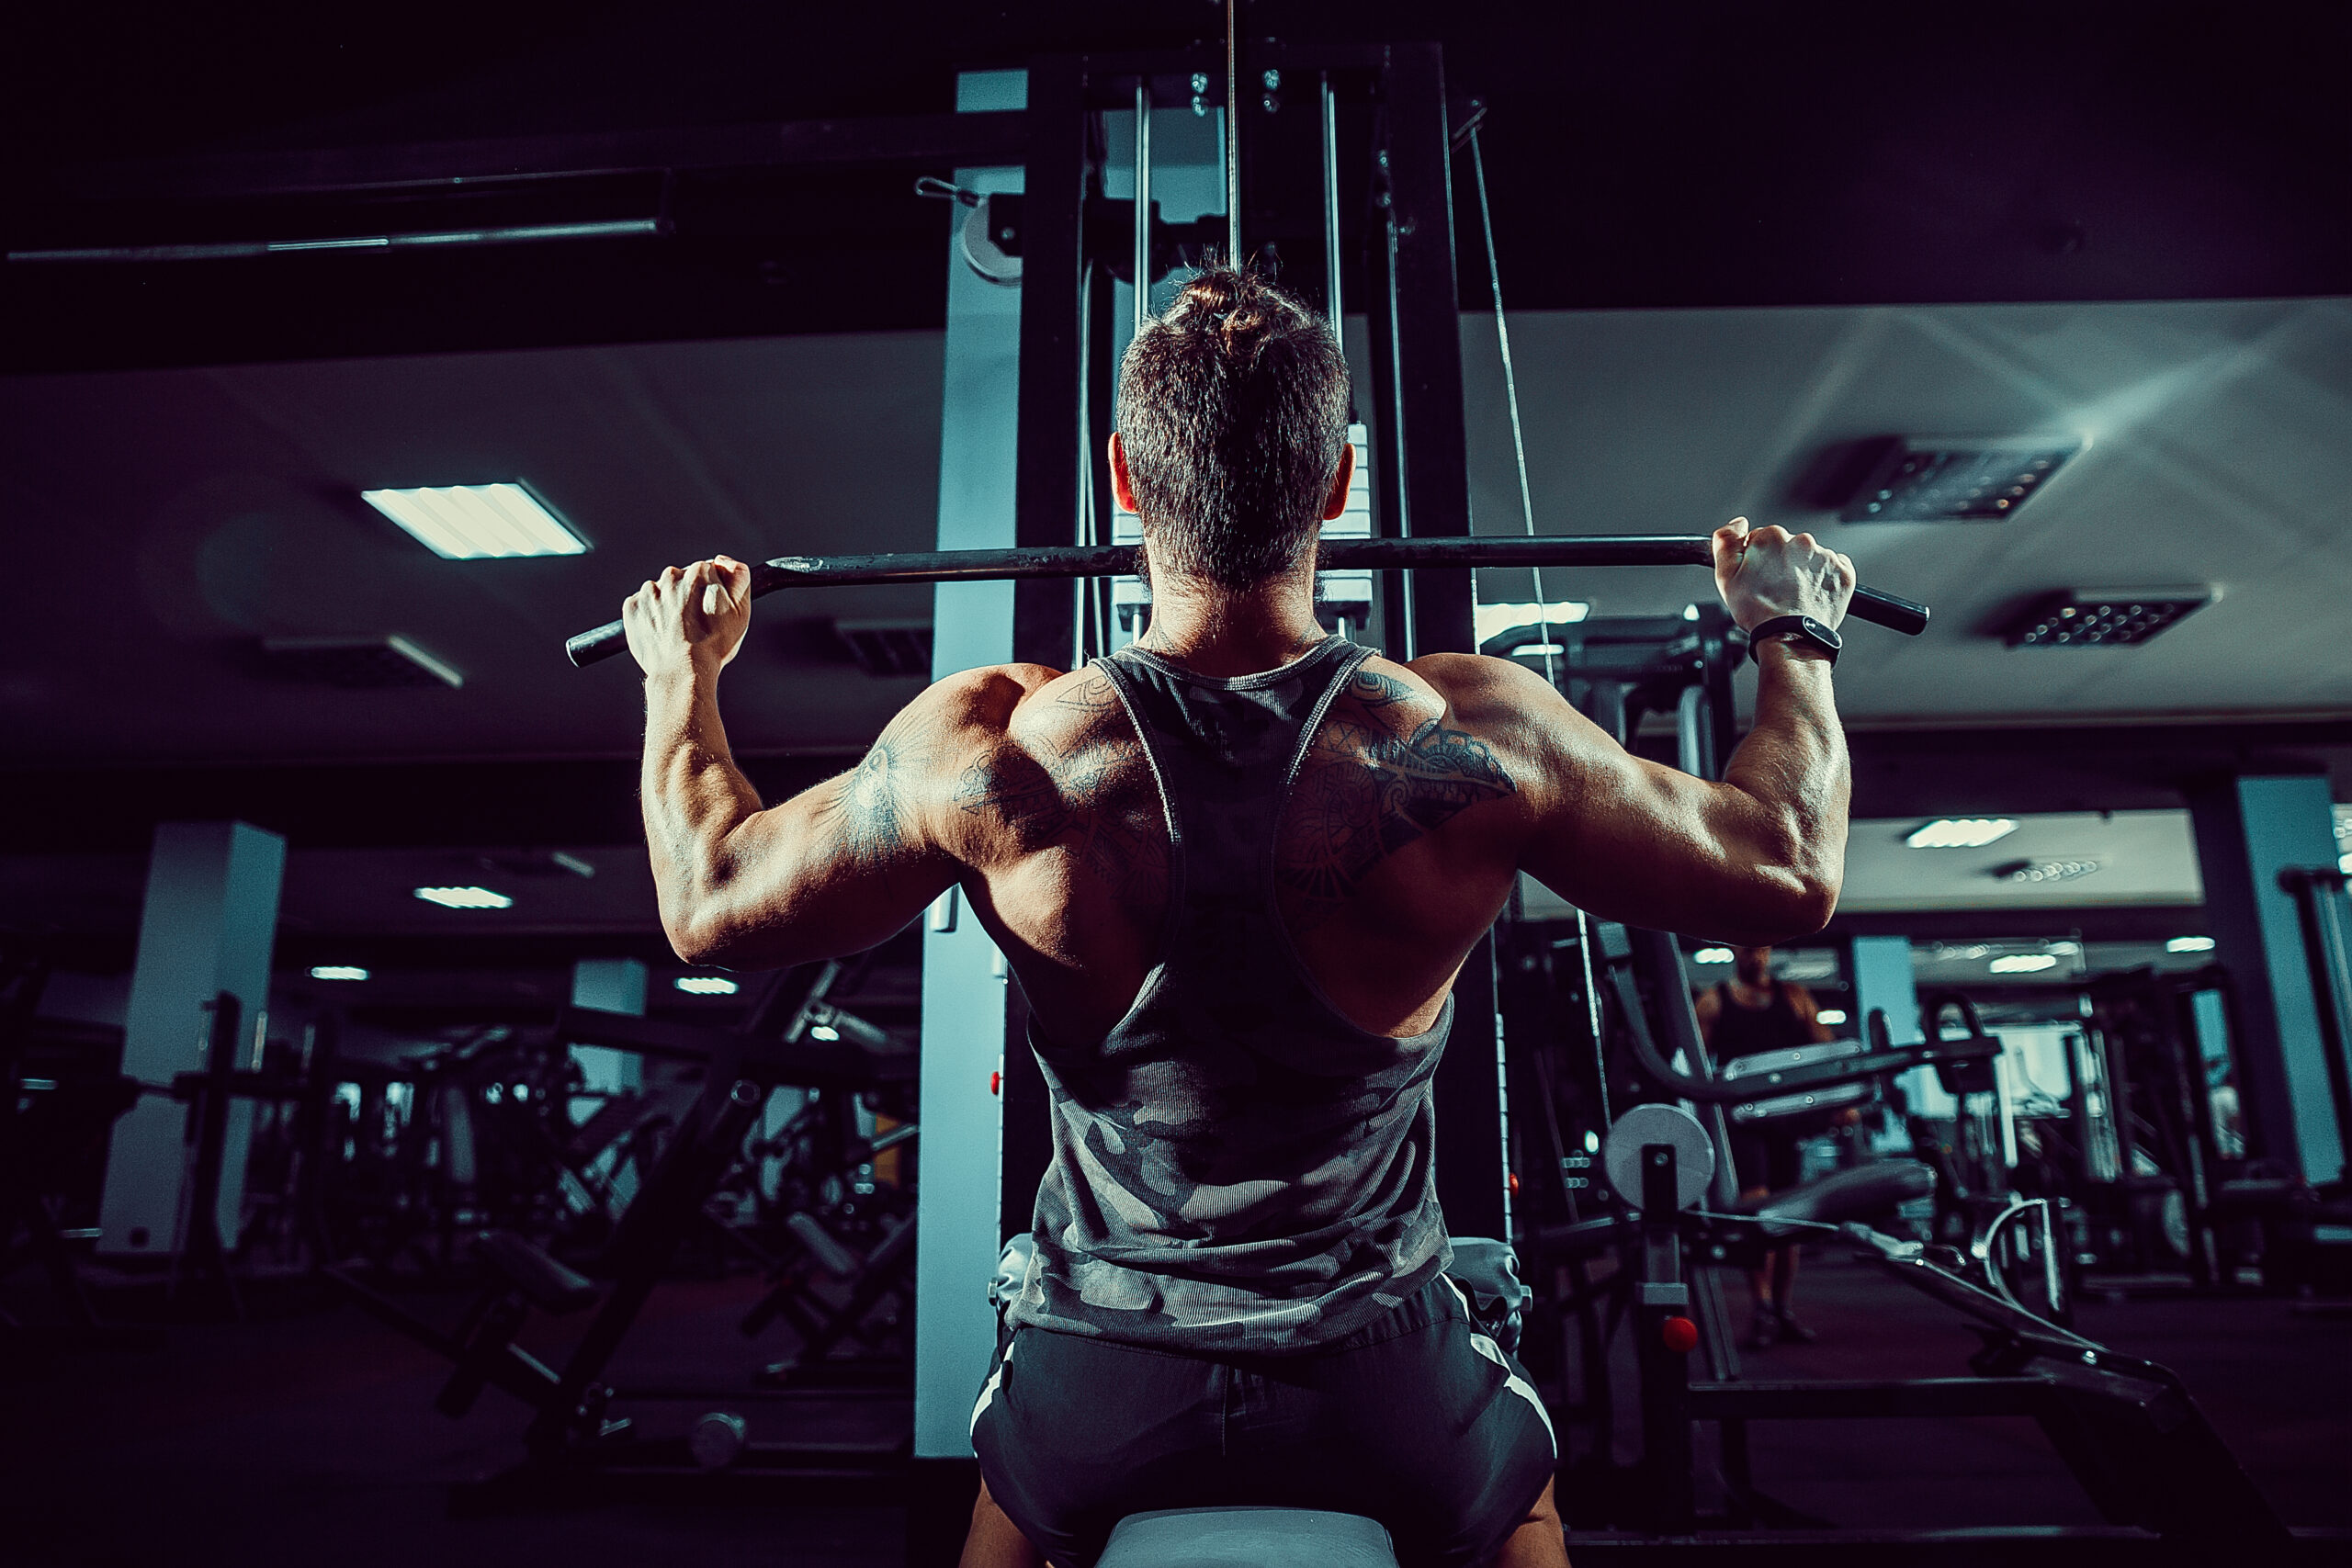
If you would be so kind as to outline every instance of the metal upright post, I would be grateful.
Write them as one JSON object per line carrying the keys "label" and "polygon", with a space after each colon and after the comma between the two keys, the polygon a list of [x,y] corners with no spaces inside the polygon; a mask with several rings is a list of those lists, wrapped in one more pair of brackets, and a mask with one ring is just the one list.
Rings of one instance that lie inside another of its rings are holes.
{"label": "metal upright post", "polygon": [[[1023,203],[1016,536],[1019,547],[1066,546],[1077,543],[1080,513],[1079,448],[1082,427],[1084,351],[1083,212],[1090,171],[1084,62],[1074,56],[1033,62],[1028,78],[1029,152]],[[1066,669],[1075,649],[1076,585],[1069,581],[1035,581],[1016,584],[1013,659]]]}
{"label": "metal upright post", "polygon": [[1637,1281],[1636,1335],[1644,1431],[1644,1462],[1660,1529],[1668,1534],[1687,1534],[1692,1529],[1694,1511],[1688,1364],[1685,1353],[1669,1348],[1663,1338],[1666,1321],[1689,1310],[1689,1290],[1680,1271],[1679,1204],[1678,1160],[1674,1145],[1659,1143],[1642,1147],[1642,1264]]}
{"label": "metal upright post", "polygon": [[[1450,142],[1441,51],[1434,43],[1391,47],[1385,73],[1385,134],[1379,144],[1388,205],[1374,241],[1387,296],[1372,303],[1372,314],[1387,316],[1385,333],[1374,333],[1374,380],[1380,390],[1381,456],[1374,477],[1391,533],[1418,536],[1466,536],[1470,522],[1460,345],[1460,317],[1451,208]],[[1435,1079],[1441,1197],[1453,1233],[1509,1238],[1508,1161],[1492,939],[1473,948],[1456,981],[1453,1033]],[[1391,657],[1476,649],[1471,570],[1419,570],[1400,606],[1393,594],[1385,604]]]}
{"label": "metal upright post", "polygon": [[1154,254],[1151,178],[1152,175],[1151,148],[1152,90],[1148,73],[1138,76],[1135,91],[1135,118],[1133,263],[1133,336],[1141,337],[1151,318],[1150,309]]}
{"label": "metal upright post", "polygon": [[1324,309],[1335,334],[1344,343],[1344,321],[1341,279],[1340,197],[1339,194],[1336,96],[1329,72],[1322,73],[1319,84],[1322,213],[1324,227],[1325,289]]}

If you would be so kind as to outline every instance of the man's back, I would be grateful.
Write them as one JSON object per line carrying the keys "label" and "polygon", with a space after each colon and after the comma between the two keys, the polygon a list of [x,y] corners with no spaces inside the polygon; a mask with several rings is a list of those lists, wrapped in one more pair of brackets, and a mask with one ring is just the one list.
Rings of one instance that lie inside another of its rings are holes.
{"label": "man's back", "polygon": [[[1446,1235],[1433,1185],[1434,1119],[1428,1089],[1444,1043],[1449,1009],[1402,1035],[1363,1028],[1332,998],[1295,940],[1369,902],[1385,848],[1397,852],[1509,784],[1484,749],[1457,737],[1453,764],[1432,761],[1433,720],[1395,740],[1376,729],[1400,682],[1362,675],[1370,650],[1327,637],[1273,670],[1215,678],[1136,648],[1036,692],[962,773],[956,795],[972,837],[957,848],[978,906],[1012,957],[1033,1007],[1032,1042],[1051,1098],[1052,1161],[1035,1201],[1035,1258],[1007,1314],[1016,1324],[1190,1352],[1291,1353],[1337,1342],[1392,1312],[1446,1262]],[[1362,965],[1323,966],[1363,993]]]}
{"label": "man's back", "polygon": [[[1493,744],[1464,730],[1437,688],[1408,668],[1374,655],[1350,671],[1314,726],[1279,811],[1271,887],[1283,931],[1339,1014],[1365,1031],[1402,1038],[1429,1029],[1464,955],[1501,909],[1512,885],[1523,825],[1511,807],[1519,787]],[[1170,823],[1149,755],[1109,676],[1092,666],[1065,675],[1021,666],[975,675],[1002,714],[983,704],[929,779],[930,809],[944,818],[975,907],[1003,944],[1046,1034],[1071,1043],[1099,1039],[1126,1013],[1158,960],[1170,892]]]}

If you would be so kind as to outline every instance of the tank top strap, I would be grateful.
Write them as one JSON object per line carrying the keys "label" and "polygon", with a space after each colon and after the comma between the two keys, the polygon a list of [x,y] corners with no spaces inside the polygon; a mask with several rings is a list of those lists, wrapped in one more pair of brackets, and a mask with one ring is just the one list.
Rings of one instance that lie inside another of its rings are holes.
{"label": "tank top strap", "polygon": [[1274,671],[1234,678],[1204,677],[1134,647],[1096,661],[1124,699],[1150,761],[1167,813],[1177,865],[1171,889],[1173,901],[1193,911],[1230,919],[1246,909],[1261,915],[1271,902],[1274,846],[1292,782],[1322,717],[1351,675],[1374,651],[1331,636],[1299,659]]}

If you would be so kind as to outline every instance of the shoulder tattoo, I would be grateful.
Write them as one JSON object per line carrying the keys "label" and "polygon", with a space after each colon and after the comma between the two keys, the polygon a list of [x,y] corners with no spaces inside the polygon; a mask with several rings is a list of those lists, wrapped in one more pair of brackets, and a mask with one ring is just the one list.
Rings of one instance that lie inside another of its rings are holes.
{"label": "shoulder tattoo", "polygon": [[1437,705],[1435,698],[1385,674],[1360,670],[1328,716],[1295,781],[1277,852],[1277,877],[1307,924],[1317,923],[1344,905],[1376,863],[1476,804],[1516,793],[1516,786],[1484,739],[1444,724],[1445,713],[1416,719],[1416,712]]}
{"label": "shoulder tattoo", "polygon": [[1138,739],[1109,679],[1096,673],[1057,694],[1047,718],[1051,739],[1041,746],[1006,741],[967,769],[957,783],[956,800],[964,813],[1002,825],[1021,855],[1061,848],[1130,898],[1164,895],[1167,860],[1166,819]]}
{"label": "shoulder tattoo", "polygon": [[888,727],[856,767],[835,781],[832,796],[824,807],[823,818],[834,826],[851,860],[863,869],[888,863],[913,841],[920,770],[928,758],[935,727],[932,720],[903,714]]}

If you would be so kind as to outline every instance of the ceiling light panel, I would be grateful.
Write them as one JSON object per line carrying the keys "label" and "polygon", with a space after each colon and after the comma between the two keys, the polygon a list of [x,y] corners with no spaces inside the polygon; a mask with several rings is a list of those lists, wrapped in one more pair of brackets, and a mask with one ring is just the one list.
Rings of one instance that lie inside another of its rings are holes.
{"label": "ceiling light panel", "polygon": [[2043,972],[2057,966],[2060,961],[2056,955],[2049,953],[2020,953],[1994,957],[1987,967],[1992,974],[2021,974]]}
{"label": "ceiling light panel", "polygon": [[453,909],[502,909],[511,907],[514,901],[511,897],[478,886],[423,886],[413,889],[414,897],[421,900]]}
{"label": "ceiling light panel", "polygon": [[2044,487],[2061,466],[2080,449],[2080,443],[2060,440],[2004,443],[1926,441],[1915,438],[1896,438],[1860,484],[1839,517],[1845,523],[1923,522],[1996,522],[2010,517]]}
{"label": "ceiling light panel", "polygon": [[369,978],[369,973],[366,968],[354,965],[335,964],[314,965],[309,969],[310,977],[318,980],[364,982]]}
{"label": "ceiling light panel", "polygon": [[2011,647],[2056,648],[2108,648],[2135,646],[2147,641],[2213,599],[2211,588],[2194,586],[2170,589],[2063,591],[2037,601],[2012,625],[2007,639]]}
{"label": "ceiling light panel", "polygon": [[722,996],[734,994],[740,989],[738,982],[730,978],[712,976],[680,976],[673,980],[675,989],[688,994]]}
{"label": "ceiling light panel", "polygon": [[1990,874],[1996,879],[2021,886],[2035,886],[2075,880],[2092,874],[2101,869],[2098,862],[2082,857],[2043,860],[2019,860],[1995,867]]}
{"label": "ceiling light panel", "polygon": [[1917,849],[1980,848],[2004,838],[2016,829],[2017,822],[2007,818],[1943,818],[1928,823],[1907,835],[1904,841],[1909,847]]}
{"label": "ceiling light panel", "polygon": [[579,555],[589,547],[541,500],[521,482],[365,491],[362,498],[443,558],[466,559]]}
{"label": "ceiling light panel", "polygon": [[2215,940],[2207,936],[2185,936],[2170,939],[2165,943],[2165,952],[2173,953],[2199,953],[2212,951],[2216,945]]}

